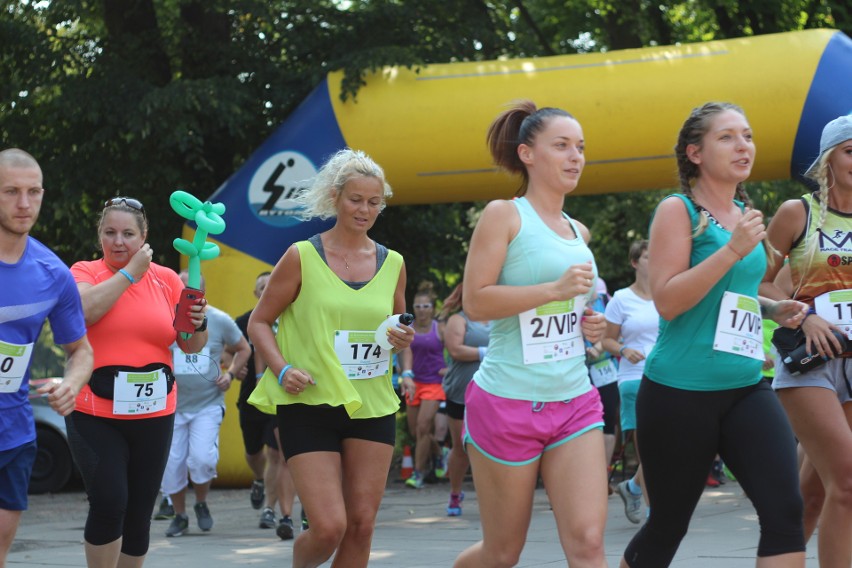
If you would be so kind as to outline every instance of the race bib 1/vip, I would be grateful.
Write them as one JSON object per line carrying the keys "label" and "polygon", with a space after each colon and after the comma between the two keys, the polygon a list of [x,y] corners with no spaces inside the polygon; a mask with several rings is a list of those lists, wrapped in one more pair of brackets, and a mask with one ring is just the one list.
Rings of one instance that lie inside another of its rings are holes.
{"label": "race bib 1/vip", "polygon": [[725,291],[720,308],[714,340],[714,350],[730,353],[764,361],[762,323],[759,304],[756,298],[728,291]]}

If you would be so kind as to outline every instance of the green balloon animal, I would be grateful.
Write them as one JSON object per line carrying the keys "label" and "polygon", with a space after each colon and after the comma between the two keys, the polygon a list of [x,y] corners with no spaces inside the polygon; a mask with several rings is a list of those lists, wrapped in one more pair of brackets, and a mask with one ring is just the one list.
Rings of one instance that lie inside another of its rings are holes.
{"label": "green balloon animal", "polygon": [[[225,222],[222,218],[226,208],[224,204],[220,203],[203,202],[186,192],[178,190],[172,193],[170,197],[170,205],[177,214],[196,223],[197,227],[195,235],[192,242],[179,238],[174,239],[173,245],[178,252],[188,257],[188,278],[187,287],[201,290],[201,261],[212,260],[220,254],[220,247],[214,243],[206,242],[208,234],[218,235],[224,231],[226,226]],[[181,335],[186,339],[192,334],[181,331]]]}
{"label": "green balloon animal", "polygon": [[202,202],[191,194],[179,190],[172,193],[170,197],[170,205],[177,214],[196,223],[197,227],[195,235],[192,242],[179,238],[174,239],[173,246],[180,253],[188,256],[188,286],[193,288],[200,289],[201,279],[201,261],[212,260],[220,255],[220,247],[214,243],[206,242],[208,234],[219,235],[225,230],[226,225],[222,217],[226,209],[225,205],[221,203]]}

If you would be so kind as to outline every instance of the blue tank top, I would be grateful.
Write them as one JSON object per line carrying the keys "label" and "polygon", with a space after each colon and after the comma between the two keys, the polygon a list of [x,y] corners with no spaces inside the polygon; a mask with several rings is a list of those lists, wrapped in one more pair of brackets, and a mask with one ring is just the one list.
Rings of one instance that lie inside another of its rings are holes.
{"label": "blue tank top", "polygon": [[[578,356],[560,360],[526,364],[524,360],[519,315],[493,321],[487,355],[473,379],[480,388],[493,395],[511,399],[544,402],[568,400],[584,394],[592,388],[585,362],[585,354],[581,344]],[[520,229],[508,246],[506,258],[497,281],[498,285],[527,286],[556,281],[570,266],[592,261],[595,278],[597,271],[592,253],[580,235],[576,225],[567,215],[563,214],[574,230],[575,238],[569,240],[558,235],[543,222],[525,197],[513,200],[520,217]]]}

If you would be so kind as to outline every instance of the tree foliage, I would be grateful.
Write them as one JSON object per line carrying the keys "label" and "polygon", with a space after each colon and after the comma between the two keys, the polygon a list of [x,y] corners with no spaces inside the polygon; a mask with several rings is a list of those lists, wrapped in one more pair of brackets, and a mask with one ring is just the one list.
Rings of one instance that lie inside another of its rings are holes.
{"label": "tree foliage", "polygon": [[[345,70],[343,97],[356,97],[366,72],[388,65],[416,67],[430,63],[586,52],[744,36],[815,27],[834,27],[852,35],[852,14],[847,2],[839,0],[688,0],[677,2],[590,0],[434,0],[68,0],[58,1],[8,0],[0,8],[0,147],[24,147],[41,161],[49,194],[36,233],[68,262],[96,256],[94,225],[103,200],[119,193],[144,198],[152,226],[150,240],[160,262],[175,266],[178,260],[168,241],[180,232],[181,220],[169,210],[167,196],[178,187],[201,197],[210,194],[228,178],[330,70]],[[426,277],[448,287],[461,271],[470,230],[471,204],[391,208],[377,225],[376,234],[408,258],[410,288]],[[624,285],[623,259],[627,240],[646,233],[648,216],[658,195],[650,193],[570,199],[567,206],[592,227],[603,273]],[[769,193],[799,192],[783,185],[770,187]]]}

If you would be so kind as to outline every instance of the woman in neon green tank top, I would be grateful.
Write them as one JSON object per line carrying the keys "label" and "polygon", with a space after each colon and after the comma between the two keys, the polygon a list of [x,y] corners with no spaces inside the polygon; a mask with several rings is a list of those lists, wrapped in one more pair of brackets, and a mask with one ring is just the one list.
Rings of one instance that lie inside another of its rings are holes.
{"label": "woman in neon green tank top", "polygon": [[[370,239],[367,234],[391,193],[381,168],[362,152],[345,149],[333,156],[319,171],[312,185],[299,196],[304,217],[337,218],[332,229],[291,246],[277,264],[248,324],[248,332],[257,352],[267,368],[248,401],[263,411],[277,414],[281,446],[310,526],[294,541],[293,566],[319,566],[336,552],[350,566],[367,566],[375,520],[389,473],[395,439],[395,415],[400,402],[391,384],[390,365],[391,351],[380,347],[373,339],[376,328],[390,315],[405,312],[405,271],[401,256]],[[409,347],[415,330],[400,325],[387,333],[394,352]],[[271,325],[278,320],[277,337]]]}
{"label": "woman in neon green tank top", "polygon": [[[819,184],[819,191],[783,203],[768,228],[769,240],[781,255],[788,255],[794,289],[792,296],[812,306],[811,313],[801,325],[810,349],[831,360],[821,366],[793,377],[783,365],[776,365],[776,376],[773,385],[788,415],[809,462],[802,470],[802,490],[806,503],[823,501],[821,515],[818,507],[806,508],[805,523],[806,539],[812,535],[819,517],[818,553],[821,566],[852,566],[852,446],[852,352],[847,351],[838,357],[840,344],[830,331],[837,330],[849,336],[852,323],[847,299],[852,288],[852,136],[852,116],[842,116],[828,123],[822,132],[819,156],[806,173]],[[781,262],[767,270],[760,292],[778,299],[791,297],[773,283]]]}
{"label": "woman in neon green tank top", "polygon": [[756,156],[751,128],[742,110],[728,103],[709,103],[693,110],[681,129],[675,149],[682,193],[665,198],[657,208],[650,228],[649,251],[650,290],[661,321],[659,337],[646,363],[636,402],[637,431],[650,507],[648,519],[629,544],[620,563],[623,568],[668,567],[688,529],[689,519],[703,492],[708,472],[717,453],[725,461],[756,508],[760,524],[757,566],[761,568],[804,567],[802,503],[798,489],[795,444],[791,429],[773,391],[760,377],[763,358],[760,306],[780,324],[795,327],[806,313],[806,305],[792,300],[777,302],[757,297],[758,287],[765,270],[766,257],[762,243],[766,233],[761,212],[749,208],[750,203],[741,183],[749,177]]}

